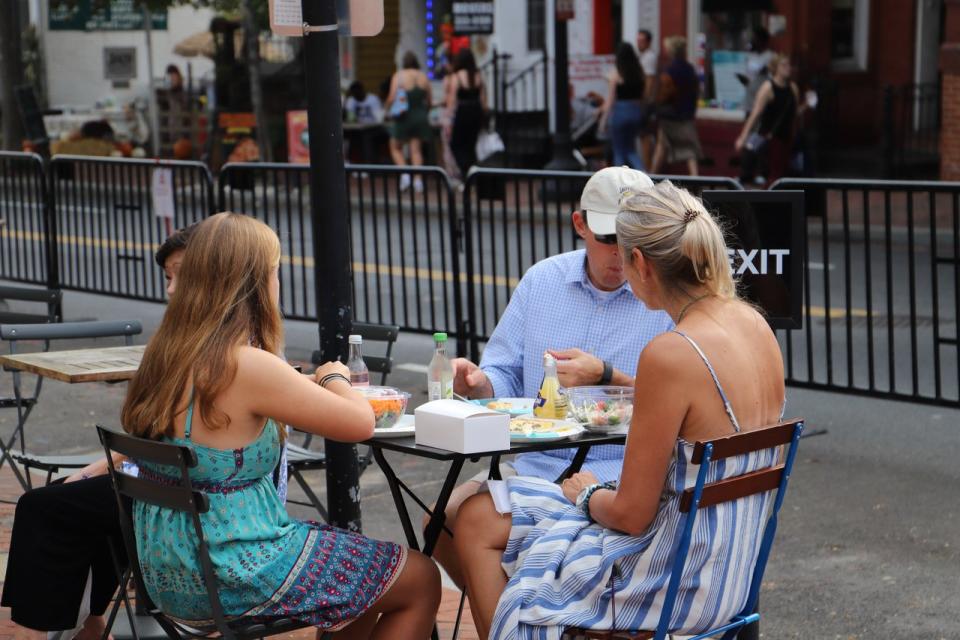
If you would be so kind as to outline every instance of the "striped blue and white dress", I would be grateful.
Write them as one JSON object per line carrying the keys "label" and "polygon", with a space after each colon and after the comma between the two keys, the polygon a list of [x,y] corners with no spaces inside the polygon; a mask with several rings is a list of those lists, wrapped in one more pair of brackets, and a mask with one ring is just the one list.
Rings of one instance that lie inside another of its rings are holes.
{"label": "striped blue and white dress", "polygon": [[[495,612],[490,638],[500,640],[558,640],[564,627],[575,626],[599,630],[651,630],[657,627],[671,574],[674,553],[686,519],[678,510],[683,491],[695,485],[699,466],[690,463],[694,445],[679,438],[670,463],[656,517],[644,534],[633,536],[591,522],[565,498],[559,486],[537,478],[515,477],[506,479],[512,510],[512,529],[501,563],[509,580]],[[744,608],[772,493],[766,493],[703,510],[697,517],[669,630],[675,633],[691,635],[725,623]],[[712,462],[707,483],[772,466],[779,460],[779,450],[771,449]],[[735,432],[740,426],[707,358],[693,340],[681,333],[691,343],[709,368]]]}

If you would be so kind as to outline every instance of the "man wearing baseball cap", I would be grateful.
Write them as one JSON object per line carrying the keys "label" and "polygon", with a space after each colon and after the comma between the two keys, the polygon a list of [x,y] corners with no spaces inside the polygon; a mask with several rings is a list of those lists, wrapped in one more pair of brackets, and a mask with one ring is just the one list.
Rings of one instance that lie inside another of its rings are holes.
{"label": "man wearing baseball cap", "polygon": [[[622,192],[654,186],[647,174],[625,167],[610,167],[597,172],[588,181],[580,198],[580,210],[572,213],[572,224],[586,247],[542,260],[530,268],[520,281],[485,348],[479,366],[461,357],[453,361],[455,392],[473,398],[506,397],[536,397],[543,375],[543,354],[549,351],[557,360],[558,377],[564,387],[601,384],[631,386],[641,350],[650,340],[674,326],[666,312],[649,310],[634,295],[627,284],[614,230]],[[524,475],[554,480],[572,463],[573,448],[523,455],[501,465],[501,476]],[[623,461],[623,446],[593,446],[582,468],[593,472],[601,482],[618,479]],[[486,476],[485,471],[454,490],[446,510],[449,528],[462,501],[477,492]],[[442,534],[434,555],[459,585],[460,575],[449,536]]]}

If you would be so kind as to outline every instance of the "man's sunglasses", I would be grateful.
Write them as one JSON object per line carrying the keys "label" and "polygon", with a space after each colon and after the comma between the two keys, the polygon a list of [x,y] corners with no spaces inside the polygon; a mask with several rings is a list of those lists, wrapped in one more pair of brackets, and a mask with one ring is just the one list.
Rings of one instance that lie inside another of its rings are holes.
{"label": "man's sunglasses", "polygon": [[[594,234],[595,241],[602,243],[602,244],[613,245],[617,244],[617,238],[615,234],[602,235]],[[588,214],[586,208],[582,212],[583,220],[585,224],[588,224]]]}

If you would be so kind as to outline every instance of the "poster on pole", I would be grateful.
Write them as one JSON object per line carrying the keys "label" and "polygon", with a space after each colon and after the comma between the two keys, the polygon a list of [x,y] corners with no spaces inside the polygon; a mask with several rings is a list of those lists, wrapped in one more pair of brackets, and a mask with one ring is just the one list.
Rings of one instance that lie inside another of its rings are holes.
{"label": "poster on pole", "polygon": [[175,209],[173,187],[173,173],[171,168],[158,168],[153,169],[151,180],[151,195],[154,213],[156,217],[170,220],[174,219]]}
{"label": "poster on pole", "polygon": [[461,36],[468,35],[488,35],[494,33],[494,5],[493,0],[477,1],[462,1],[454,0],[452,7],[453,30],[455,35]]}
{"label": "poster on pole", "polygon": [[[376,36],[381,32],[385,24],[384,11],[384,0],[336,0],[338,20],[338,33],[343,36],[362,37]],[[278,35],[296,37],[303,36],[305,27],[302,11],[302,0],[269,0],[269,18],[271,31]],[[324,25],[309,25],[316,28]]]}

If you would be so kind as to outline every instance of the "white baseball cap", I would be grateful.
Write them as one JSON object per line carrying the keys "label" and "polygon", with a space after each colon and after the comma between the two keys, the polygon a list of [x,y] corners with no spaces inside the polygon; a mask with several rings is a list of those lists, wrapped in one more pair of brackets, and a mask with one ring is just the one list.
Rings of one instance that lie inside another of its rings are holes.
{"label": "white baseball cap", "polygon": [[591,232],[598,236],[607,236],[616,234],[616,221],[621,195],[627,189],[637,190],[652,187],[653,183],[647,174],[641,171],[622,166],[605,168],[593,174],[586,184],[581,194],[580,203],[581,210],[586,217],[587,223]]}

